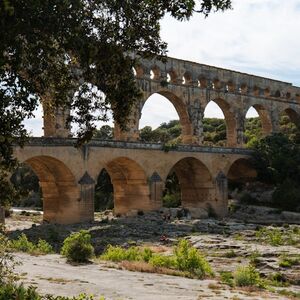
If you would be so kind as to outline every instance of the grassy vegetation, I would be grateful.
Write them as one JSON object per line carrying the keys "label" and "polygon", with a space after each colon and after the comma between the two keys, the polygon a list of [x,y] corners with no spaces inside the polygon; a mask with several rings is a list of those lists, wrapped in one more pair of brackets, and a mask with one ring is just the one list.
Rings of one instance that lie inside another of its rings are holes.
{"label": "grassy vegetation", "polygon": [[279,228],[265,227],[259,229],[256,233],[256,237],[258,241],[263,242],[269,244],[273,246],[288,245],[295,245],[299,243],[300,243],[300,235],[297,228],[295,226],[296,230],[292,229],[288,229],[288,228],[283,231]]}
{"label": "grassy vegetation", "polygon": [[300,265],[300,255],[299,255],[295,257],[291,257],[286,255],[282,255],[280,258],[279,262],[279,266],[282,267],[286,268],[290,268],[295,265]]}
{"label": "grassy vegetation", "polygon": [[29,241],[27,237],[23,232],[18,238],[14,240],[10,240],[8,244],[9,244],[9,248],[13,250],[28,253],[34,255],[50,254],[54,252],[52,246],[44,240],[40,239],[39,238],[38,243],[34,243]]}
{"label": "grassy vegetation", "polygon": [[126,261],[133,262],[143,262],[155,268],[160,268],[161,273],[163,268],[180,271],[184,274],[189,277],[203,278],[207,276],[212,276],[213,274],[211,267],[205,258],[196,248],[191,246],[187,240],[180,240],[178,244],[174,249],[173,254],[168,256],[153,252],[151,249],[147,248],[142,249],[135,247],[131,247],[127,249],[119,247],[109,246],[105,252],[100,257],[100,259],[118,262]]}

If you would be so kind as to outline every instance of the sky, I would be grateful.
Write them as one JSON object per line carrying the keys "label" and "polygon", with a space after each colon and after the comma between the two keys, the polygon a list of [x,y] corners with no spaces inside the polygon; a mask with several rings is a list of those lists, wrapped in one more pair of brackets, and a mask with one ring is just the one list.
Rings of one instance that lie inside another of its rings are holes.
{"label": "sky", "polygon": [[[161,38],[168,43],[168,55],[177,58],[244,72],[293,83],[295,85],[300,86],[300,40],[299,36],[300,24],[300,0],[233,0],[233,10],[215,13],[206,18],[200,15],[196,15],[186,22],[179,22],[168,16],[161,21]],[[147,101],[143,109],[140,124],[141,128],[147,125],[155,128],[163,122],[178,118],[176,111],[170,102],[162,96],[153,95]],[[25,122],[26,127],[36,136],[42,135],[42,127],[41,108],[36,112],[36,118]],[[205,110],[205,117],[223,117],[222,113],[218,106],[211,102]],[[248,112],[248,116],[256,116],[256,112],[253,110]]]}

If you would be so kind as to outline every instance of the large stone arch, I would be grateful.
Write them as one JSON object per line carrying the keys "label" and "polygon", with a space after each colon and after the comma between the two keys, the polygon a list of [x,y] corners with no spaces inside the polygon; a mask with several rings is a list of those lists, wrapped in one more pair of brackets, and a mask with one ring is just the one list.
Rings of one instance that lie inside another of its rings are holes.
{"label": "large stone arch", "polygon": [[237,158],[227,169],[227,176],[228,180],[245,182],[251,181],[256,178],[257,174],[257,172],[254,167],[253,164],[249,158]]}
{"label": "large stone arch", "polygon": [[160,90],[150,93],[145,93],[145,99],[133,108],[130,118],[129,117],[128,129],[126,132],[122,132],[117,124],[115,124],[115,130],[114,135],[117,140],[139,140],[139,124],[142,114],[142,110],[149,97],[154,94],[158,94],[163,96],[172,103],[179,117],[179,120],[182,128],[182,132],[181,136],[183,144],[188,144],[193,142],[193,128],[192,123],[190,119],[188,111],[187,106],[181,98],[173,92],[168,90]]}
{"label": "large stone arch", "polygon": [[246,108],[244,112],[244,119],[246,119],[246,115],[249,109],[252,107],[255,109],[259,116],[261,123],[261,127],[263,137],[264,136],[270,135],[273,131],[273,126],[271,118],[270,113],[266,107],[264,105],[260,104],[249,104]]}
{"label": "large stone arch", "polygon": [[211,174],[209,170],[205,164],[199,160],[193,157],[186,157],[176,162],[172,168],[170,169],[169,174],[175,172],[178,178],[180,186],[181,192],[181,202],[183,207],[190,208],[202,208],[207,209],[208,206],[214,206],[215,198],[215,193],[213,181]]}
{"label": "large stone arch", "polygon": [[147,177],[144,171],[140,165],[132,159],[125,157],[116,158],[109,162],[104,166],[110,176],[114,191],[114,212],[117,214],[125,214],[133,210],[141,210],[146,211],[152,209],[151,204],[149,187],[147,181]]}
{"label": "large stone arch", "polygon": [[300,110],[297,111],[297,110],[290,107],[285,107],[287,108],[283,108],[279,113],[279,115],[283,113],[286,113],[288,117],[289,117],[291,122],[295,124],[298,129],[300,130]]}
{"label": "large stone arch", "polygon": [[212,99],[208,102],[206,106],[212,101],[216,103],[220,108],[222,111],[224,115],[226,127],[226,138],[227,142],[226,143],[227,147],[233,147],[237,146],[238,142],[238,138],[237,129],[238,126],[236,117],[229,103],[223,99],[218,97]]}
{"label": "large stone arch", "polygon": [[30,166],[36,174],[38,176],[43,195],[43,209],[44,213],[43,218],[46,222],[66,224],[87,221],[81,212],[79,203],[81,199],[80,196],[80,191],[78,185],[74,176],[68,167],[61,161],[55,158],[48,156],[34,156],[23,162]]}

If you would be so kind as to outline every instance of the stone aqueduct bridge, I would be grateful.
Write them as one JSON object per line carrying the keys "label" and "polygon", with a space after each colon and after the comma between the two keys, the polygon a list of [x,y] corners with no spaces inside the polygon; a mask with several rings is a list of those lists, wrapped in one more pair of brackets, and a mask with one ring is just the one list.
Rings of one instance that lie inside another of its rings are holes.
{"label": "stone aqueduct bridge", "polygon": [[[245,115],[250,107],[254,107],[260,116],[263,134],[266,135],[279,130],[279,116],[285,112],[296,125],[300,127],[300,89],[288,83],[172,58],[168,58],[167,62],[143,60],[135,67],[136,81],[143,92],[144,98],[133,108],[127,131],[122,132],[115,123],[115,141],[104,141],[94,140],[80,149],[74,147],[74,140],[69,138],[70,133],[64,124],[69,112],[58,109],[54,112],[44,109],[44,138],[34,138],[22,149],[16,146],[15,155],[20,161],[29,164],[39,177],[44,199],[44,219],[50,222],[69,223],[92,220],[94,209],[94,186],[98,175],[103,168],[107,170],[111,178],[114,189],[115,213],[124,214],[132,210],[153,210],[161,207],[161,197],[167,175],[174,170],[179,180],[183,206],[189,208],[213,208],[218,215],[223,216],[227,211],[227,179],[239,180],[255,176],[255,172],[248,163],[249,151],[243,148],[243,138]],[[182,128],[182,145],[166,153],[162,145],[139,143],[139,122],[144,103],[154,93],[158,93],[166,97],[174,106],[178,114]],[[227,130],[227,148],[213,148],[201,146],[203,131],[202,123],[205,107],[211,101],[216,102],[224,113]]]}

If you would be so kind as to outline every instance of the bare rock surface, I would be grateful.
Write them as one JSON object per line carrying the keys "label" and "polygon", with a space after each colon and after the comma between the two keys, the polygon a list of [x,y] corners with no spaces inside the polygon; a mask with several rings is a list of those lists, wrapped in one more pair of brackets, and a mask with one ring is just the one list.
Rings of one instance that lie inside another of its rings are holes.
{"label": "bare rock surface", "polygon": [[22,261],[22,265],[18,267],[18,271],[22,276],[22,280],[25,284],[37,286],[38,290],[44,294],[48,294],[68,296],[73,296],[83,292],[100,297],[102,295],[108,299],[115,300],[119,299],[152,300],[157,299],[165,300],[184,299],[188,300],[207,299],[219,300],[228,299],[285,299],[287,298],[266,293],[251,292],[242,290],[234,290],[224,285],[220,285],[214,280],[199,280],[165,275],[134,272],[123,270],[111,269],[102,264],[94,264],[73,266],[65,262],[65,260],[58,255],[50,255],[34,257],[26,254],[18,254],[17,258]]}

